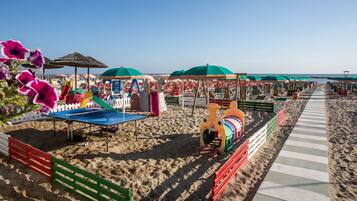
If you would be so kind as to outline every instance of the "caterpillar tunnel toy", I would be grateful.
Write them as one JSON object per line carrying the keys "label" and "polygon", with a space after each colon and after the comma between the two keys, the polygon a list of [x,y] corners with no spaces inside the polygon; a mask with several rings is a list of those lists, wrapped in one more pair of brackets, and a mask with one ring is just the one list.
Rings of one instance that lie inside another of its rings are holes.
{"label": "caterpillar tunnel toy", "polygon": [[208,104],[208,115],[203,121],[200,126],[200,146],[205,147],[209,146],[217,149],[221,153],[225,152],[229,152],[237,142],[239,142],[243,135],[244,125],[245,120],[244,118],[244,114],[241,110],[237,109],[237,102],[233,100],[230,104],[228,109],[223,112],[223,116],[221,118],[218,114],[219,109],[222,108],[218,104],[212,103]]}

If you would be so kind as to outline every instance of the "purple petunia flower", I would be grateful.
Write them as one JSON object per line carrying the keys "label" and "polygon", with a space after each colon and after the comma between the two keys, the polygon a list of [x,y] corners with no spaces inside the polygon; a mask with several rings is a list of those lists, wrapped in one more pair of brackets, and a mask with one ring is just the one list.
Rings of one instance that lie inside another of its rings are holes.
{"label": "purple petunia flower", "polygon": [[17,81],[18,81],[20,85],[19,86],[18,92],[24,95],[26,95],[30,97],[34,97],[36,94],[37,93],[30,88],[26,86],[28,84],[36,79],[34,75],[31,71],[27,70],[21,72],[15,77]]}
{"label": "purple petunia flower", "polygon": [[9,76],[9,70],[7,65],[3,63],[0,63],[0,80],[4,80],[8,78]]}
{"label": "purple petunia flower", "polygon": [[35,50],[30,52],[30,57],[27,58],[27,59],[30,63],[34,65],[38,68],[42,68],[44,63],[45,63],[44,56],[43,58],[41,50],[37,49]]}
{"label": "purple petunia flower", "polygon": [[5,42],[1,42],[1,43],[3,46],[2,50],[2,54],[7,58],[14,59],[24,59],[25,57],[25,53],[29,52],[29,50],[23,47],[23,46],[19,41],[13,40],[9,40]]}
{"label": "purple petunia flower", "polygon": [[0,58],[0,63],[3,63],[9,66],[11,64],[10,59],[6,58]]}
{"label": "purple petunia flower", "polygon": [[33,101],[35,104],[39,104],[42,105],[51,109],[54,109],[56,106],[58,100],[58,96],[57,92],[54,87],[51,86],[47,81],[43,80],[35,79],[35,80],[31,82],[28,84],[26,85],[36,92],[36,94]]}

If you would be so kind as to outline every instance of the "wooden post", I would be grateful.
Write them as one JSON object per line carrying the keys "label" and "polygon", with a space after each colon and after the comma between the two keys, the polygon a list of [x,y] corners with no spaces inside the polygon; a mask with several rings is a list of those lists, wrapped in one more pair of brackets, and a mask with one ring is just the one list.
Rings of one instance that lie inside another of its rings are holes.
{"label": "wooden post", "polygon": [[90,87],[89,88],[90,84],[89,86],[90,82],[89,73],[90,71],[88,66],[87,71],[87,85],[89,91]]}
{"label": "wooden post", "polygon": [[77,89],[77,67],[75,67],[75,92]]}
{"label": "wooden post", "polygon": [[206,105],[208,105],[208,101],[209,103],[207,94],[208,86],[206,87],[207,82],[205,85],[205,82],[202,80],[201,80],[203,88],[204,93],[206,100]]}
{"label": "wooden post", "polygon": [[236,78],[236,89],[235,87],[236,92],[235,97],[235,101],[238,101],[238,86],[240,78],[239,79],[239,74],[236,74],[237,78],[236,76],[237,80]]}
{"label": "wooden post", "polygon": [[194,113],[196,102],[197,97],[199,88],[200,86],[200,80],[198,80],[198,86],[197,86],[194,98],[194,100],[191,116],[195,115],[194,114]]}
{"label": "wooden post", "polygon": [[185,87],[185,80],[182,80],[183,82],[182,86],[183,84],[182,89],[182,108],[184,111],[184,101]]}

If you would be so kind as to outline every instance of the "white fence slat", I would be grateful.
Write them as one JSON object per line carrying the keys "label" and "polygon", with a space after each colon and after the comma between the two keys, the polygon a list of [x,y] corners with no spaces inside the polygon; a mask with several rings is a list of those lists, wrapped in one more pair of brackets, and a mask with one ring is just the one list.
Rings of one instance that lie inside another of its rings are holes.
{"label": "white fence slat", "polygon": [[249,159],[257,152],[260,147],[261,146],[265,143],[266,139],[266,135],[267,125],[266,123],[265,125],[249,138],[248,156],[248,160]]}
{"label": "white fence slat", "polygon": [[0,132],[0,152],[7,156],[9,156],[8,140],[9,136],[5,134]]}

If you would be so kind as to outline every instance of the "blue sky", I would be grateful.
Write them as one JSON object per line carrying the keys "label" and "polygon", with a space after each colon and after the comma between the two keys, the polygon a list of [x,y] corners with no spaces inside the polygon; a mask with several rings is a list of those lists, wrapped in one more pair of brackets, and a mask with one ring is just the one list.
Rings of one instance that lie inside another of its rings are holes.
{"label": "blue sky", "polygon": [[[168,73],[178,69],[187,68],[208,63],[225,66],[237,72],[258,73],[342,73],[346,69],[357,74],[357,0],[192,0],[112,0],[96,1],[92,0],[32,1],[23,1],[1,0],[0,25],[0,40],[17,39],[30,49],[39,48],[50,58],[57,58],[73,51],[92,56],[112,67],[128,66],[135,67],[144,72]],[[73,73],[73,68],[66,68],[60,72]],[[96,74],[103,70],[94,70]]]}

